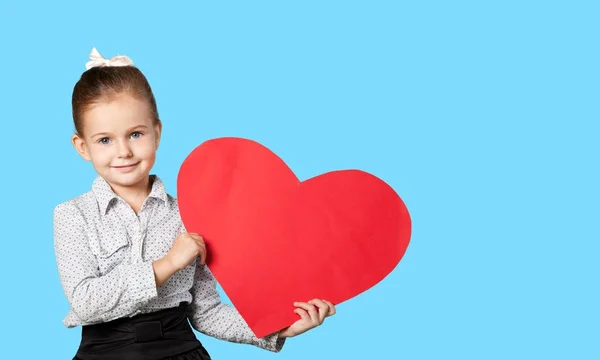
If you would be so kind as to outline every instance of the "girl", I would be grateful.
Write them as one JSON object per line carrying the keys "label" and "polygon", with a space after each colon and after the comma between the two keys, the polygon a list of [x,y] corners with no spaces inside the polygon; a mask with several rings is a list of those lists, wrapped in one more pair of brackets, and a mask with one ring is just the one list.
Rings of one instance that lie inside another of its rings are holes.
{"label": "girl", "polygon": [[275,352],[281,351],[286,338],[295,336],[322,324],[326,317],[335,314],[335,307],[330,302],[318,299],[293,304],[300,319],[289,327],[264,338],[256,338],[239,313],[233,308],[221,302],[216,287],[216,281],[205,264],[206,248],[201,235],[186,232],[181,221],[176,199],[167,193],[159,177],[150,174],[159,144],[162,127],[153,93],[145,77],[125,55],[105,60],[94,48],[86,65],[87,69],[74,87],[72,105],[75,133],[72,137],[72,144],[84,160],[90,161],[98,174],[89,191],[57,206],[54,211],[54,245],[60,280],[71,309],[62,322],[68,327],[82,326],[82,340],[74,359],[129,359],[211,359],[193,332],[191,327],[204,334],[232,342],[250,344]]}

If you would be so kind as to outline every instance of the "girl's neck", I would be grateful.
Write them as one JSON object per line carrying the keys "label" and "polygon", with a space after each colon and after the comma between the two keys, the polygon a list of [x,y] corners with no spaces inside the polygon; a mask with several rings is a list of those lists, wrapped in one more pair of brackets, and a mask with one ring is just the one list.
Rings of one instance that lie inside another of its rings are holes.
{"label": "girl's neck", "polygon": [[137,215],[140,211],[144,201],[150,193],[152,186],[152,182],[149,175],[144,180],[137,184],[132,186],[126,187],[118,187],[111,185],[114,192],[125,201],[126,201]]}

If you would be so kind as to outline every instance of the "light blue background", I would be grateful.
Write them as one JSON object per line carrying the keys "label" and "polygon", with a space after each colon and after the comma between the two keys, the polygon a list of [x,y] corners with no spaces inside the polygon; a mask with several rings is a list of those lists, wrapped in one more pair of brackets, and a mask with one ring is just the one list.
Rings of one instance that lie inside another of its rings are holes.
{"label": "light blue background", "polygon": [[339,313],[319,328],[289,341],[280,354],[198,336],[216,359],[600,359],[598,293],[599,218],[598,155],[600,77],[598,1],[273,1],[138,3],[112,1],[38,2],[13,0],[0,2],[0,96],[2,216],[2,345],[0,359],[71,359],[79,343],[80,329],[65,329],[60,321],[69,310],[57,276],[52,239],[52,211],[55,205],[89,190],[95,172],[72,150],[71,92],[94,45],[106,57],[126,53],[144,71],[154,89],[165,132],[154,171],[163,178],[170,193],[175,194],[177,169],[188,153],[204,140],[221,136],[241,136],[256,139],[280,155],[302,180],[334,169],[357,168],[371,172],[388,182],[406,202],[414,221],[413,236],[406,255],[394,272],[373,289],[337,307]]}

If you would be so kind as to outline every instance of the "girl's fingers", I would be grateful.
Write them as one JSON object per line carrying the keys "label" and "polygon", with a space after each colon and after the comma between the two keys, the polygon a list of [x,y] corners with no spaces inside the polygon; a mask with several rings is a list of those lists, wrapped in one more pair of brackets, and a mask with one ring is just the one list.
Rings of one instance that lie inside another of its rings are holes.
{"label": "girl's fingers", "polygon": [[315,324],[315,323],[319,324],[319,316],[316,308],[314,305],[304,302],[296,302],[294,305],[307,311],[310,317],[311,323]]}
{"label": "girl's fingers", "polygon": [[330,316],[335,315],[336,311],[335,306],[330,302],[326,300],[322,300],[328,305],[329,309],[329,313],[328,316]]}
{"label": "girl's fingers", "polygon": [[204,264],[206,260],[206,256],[207,252],[206,246],[204,242],[201,242],[203,243],[199,244],[199,251],[201,258],[201,263]]}
{"label": "girl's fingers", "polygon": [[206,250],[205,248],[201,248],[199,252],[200,256],[200,262],[201,264],[205,264],[206,258]]}
{"label": "girl's fingers", "polygon": [[328,315],[330,311],[329,307],[330,306],[323,301],[323,300],[318,299],[314,299],[309,301],[310,304],[315,305],[318,309],[318,316],[319,324],[321,324]]}
{"label": "girl's fingers", "polygon": [[203,239],[199,234],[193,233],[194,234],[190,234],[195,243],[198,248],[197,251],[198,255],[201,259],[201,264],[204,264],[206,260],[206,245]]}
{"label": "girl's fingers", "polygon": [[190,234],[190,235],[192,238],[193,239],[198,243],[200,243],[204,244],[204,240],[202,236],[199,235],[194,233],[195,234]]}
{"label": "girl's fingers", "polygon": [[302,320],[306,321],[310,321],[310,317],[308,313],[304,309],[300,308],[296,308],[295,310],[294,308],[294,312],[300,316]]}

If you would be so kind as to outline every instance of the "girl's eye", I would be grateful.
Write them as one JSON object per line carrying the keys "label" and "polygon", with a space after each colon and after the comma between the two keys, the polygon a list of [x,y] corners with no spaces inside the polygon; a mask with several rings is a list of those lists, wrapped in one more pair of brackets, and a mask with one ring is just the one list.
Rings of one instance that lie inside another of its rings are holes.
{"label": "girl's eye", "polygon": [[140,132],[135,132],[131,134],[131,137],[135,139],[136,139],[142,136],[142,133]]}
{"label": "girl's eye", "polygon": [[108,144],[110,141],[110,139],[106,137],[99,139],[99,141],[98,142],[102,144]]}

